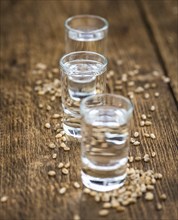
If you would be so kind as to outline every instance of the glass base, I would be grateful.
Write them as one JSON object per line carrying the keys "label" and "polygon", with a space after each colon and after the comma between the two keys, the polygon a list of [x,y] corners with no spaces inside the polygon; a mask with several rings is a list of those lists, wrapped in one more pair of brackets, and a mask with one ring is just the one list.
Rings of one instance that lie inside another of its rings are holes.
{"label": "glass base", "polygon": [[81,172],[81,176],[83,184],[88,188],[89,188],[96,191],[104,192],[113,190],[119,188],[124,184],[127,174],[125,174],[121,176],[110,178],[98,178],[90,176],[86,174],[82,171]]}
{"label": "glass base", "polygon": [[64,123],[63,124],[63,128],[66,134],[70,136],[72,136],[79,139],[80,137],[81,139],[81,129],[79,128],[70,126]]}

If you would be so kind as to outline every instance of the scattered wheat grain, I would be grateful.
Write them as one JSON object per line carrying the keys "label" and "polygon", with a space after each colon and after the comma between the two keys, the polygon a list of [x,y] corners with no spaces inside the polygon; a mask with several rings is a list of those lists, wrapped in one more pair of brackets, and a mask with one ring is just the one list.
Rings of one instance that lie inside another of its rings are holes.
{"label": "scattered wheat grain", "polygon": [[62,173],[66,175],[69,173],[68,169],[64,168],[62,168]]}
{"label": "scattered wheat grain", "polygon": [[7,202],[8,198],[8,196],[2,196],[1,199],[2,204],[3,203]]}
{"label": "scattered wheat grain", "polygon": [[102,216],[106,216],[110,213],[109,212],[107,209],[103,209],[99,211],[99,215]]}
{"label": "scattered wheat grain", "polygon": [[146,192],[145,197],[146,200],[150,201],[154,199],[154,194],[151,192]]}
{"label": "scattered wheat grain", "polygon": [[48,170],[48,175],[52,177],[55,176],[56,176],[56,172],[54,170],[50,170],[49,172]]}
{"label": "scattered wheat grain", "polygon": [[61,161],[58,165],[58,168],[62,168],[64,165]]}
{"label": "scattered wheat grain", "polygon": [[59,191],[60,194],[65,194],[66,192],[66,187],[62,187]]}
{"label": "scattered wheat grain", "polygon": [[152,139],[156,139],[156,138],[155,134],[151,133],[150,136]]}
{"label": "scattered wheat grain", "polygon": [[45,126],[45,128],[50,129],[48,128],[52,128],[51,127],[50,123],[46,123]]}
{"label": "scattered wheat grain", "polygon": [[134,132],[134,135],[133,135],[135,138],[139,136],[139,132]]}

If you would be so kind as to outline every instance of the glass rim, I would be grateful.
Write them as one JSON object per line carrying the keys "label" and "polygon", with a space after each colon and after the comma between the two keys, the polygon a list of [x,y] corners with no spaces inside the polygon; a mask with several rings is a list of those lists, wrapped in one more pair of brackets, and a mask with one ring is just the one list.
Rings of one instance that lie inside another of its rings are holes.
{"label": "glass rim", "polygon": [[93,18],[103,21],[104,24],[102,28],[99,28],[95,30],[88,31],[87,33],[94,33],[103,31],[107,29],[108,29],[109,25],[108,21],[104,18],[97,15],[83,14],[79,15],[75,15],[70,17],[66,20],[64,24],[65,24],[65,26],[68,30],[73,31],[79,33],[86,33],[85,31],[79,30],[76,29],[71,27],[69,24],[69,22],[73,20],[75,18],[85,18],[83,17]]}
{"label": "glass rim", "polygon": [[[66,58],[76,54],[85,54],[96,55],[102,59],[103,59],[104,62],[103,63],[101,67],[97,69],[97,73],[98,71],[99,73],[107,66],[108,62],[107,58],[101,54],[91,51],[73,51],[75,52],[71,52],[67,54],[66,54],[63,56],[61,58],[59,62],[60,67],[65,70],[66,73],[68,69],[68,67],[67,69],[64,62],[63,64],[63,60]],[[85,73],[87,72],[89,71],[85,71]]]}
{"label": "glass rim", "polygon": [[130,99],[124,96],[111,93],[103,93],[101,94],[97,94],[89,96],[81,100],[80,107],[81,111],[83,109],[85,105],[88,100],[93,99],[96,97],[105,97],[107,96],[112,98],[113,97],[115,98],[124,100],[128,105],[128,108],[127,113],[130,114],[132,113],[134,108],[133,104]]}

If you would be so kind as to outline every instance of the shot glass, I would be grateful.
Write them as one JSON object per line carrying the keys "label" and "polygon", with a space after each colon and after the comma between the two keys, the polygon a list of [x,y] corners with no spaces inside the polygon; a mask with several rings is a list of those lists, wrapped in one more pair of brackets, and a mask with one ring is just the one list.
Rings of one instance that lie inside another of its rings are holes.
{"label": "shot glass", "polygon": [[82,167],[81,176],[83,184],[87,187],[97,191],[109,191],[118,188],[123,185],[127,175],[126,171],[127,167],[128,156],[129,148],[130,122],[132,117],[133,107],[132,103],[126,98],[122,96],[111,94],[100,94],[88,97],[82,100],[80,108],[81,114],[82,115],[81,132],[82,137],[81,140],[81,153]]}
{"label": "shot glass", "polygon": [[65,28],[66,32],[65,41],[65,47],[66,53],[68,53],[74,51],[93,51],[101,54],[106,55],[107,40],[108,26],[108,21],[105,19],[99,16],[91,15],[79,15],[68,18],[65,22]]}
{"label": "shot glass", "polygon": [[80,122],[81,118],[80,111],[80,103],[82,99],[92,95],[104,93],[106,90],[106,80],[107,60],[105,57],[97,53],[88,51],[80,51],[78,52],[73,52],[66,55],[62,57],[60,61],[61,73],[61,83],[62,105],[64,113],[63,122],[63,128],[67,134],[73,136],[77,138],[81,138],[80,129]]}

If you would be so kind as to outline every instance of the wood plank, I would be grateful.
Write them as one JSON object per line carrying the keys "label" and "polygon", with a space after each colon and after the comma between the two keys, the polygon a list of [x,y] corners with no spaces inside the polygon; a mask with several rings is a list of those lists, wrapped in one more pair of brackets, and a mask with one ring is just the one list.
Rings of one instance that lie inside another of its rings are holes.
{"label": "wood plank", "polygon": [[178,45],[178,1],[174,0],[166,1],[168,0],[158,0],[154,1],[140,1],[140,5],[143,17],[148,26],[149,30],[148,30],[152,36],[155,46],[155,51],[156,51],[163,66],[165,73],[172,79],[170,84],[177,100],[178,100],[178,61],[177,63],[178,55],[178,49],[177,51]]}
{"label": "wood plank", "polygon": [[[158,154],[149,163],[139,162],[134,162],[132,166],[143,170],[152,169],[163,174],[163,180],[156,185],[154,202],[146,202],[143,197],[138,200],[136,204],[128,206],[121,214],[112,209],[107,219],[176,219],[176,157],[176,148],[177,144],[176,135],[176,106],[168,85],[152,74],[155,70],[163,74],[163,70],[148,36],[143,22],[134,1],[127,2],[123,1],[16,1],[3,1],[1,9],[2,23],[1,27],[2,39],[1,62],[1,142],[0,187],[1,191],[0,196],[7,195],[10,199],[5,203],[0,203],[0,219],[7,219],[73,219],[73,214],[79,214],[82,219],[101,219],[97,214],[103,204],[97,204],[93,199],[70,185],[75,181],[80,182],[80,148],[78,142],[71,140],[67,143],[71,148],[70,152],[65,152],[61,149],[50,150],[47,145],[51,141],[55,141],[55,130],[45,129],[44,124],[50,120],[52,127],[58,122],[52,122],[51,117],[53,113],[60,112],[60,100],[50,101],[50,96],[41,97],[34,91],[35,83],[38,79],[45,80],[47,73],[32,75],[36,63],[45,63],[50,69],[58,66],[58,61],[64,52],[64,31],[63,24],[66,18],[74,14],[85,13],[97,14],[107,18],[110,22],[109,47],[108,56],[110,69],[115,71],[115,78],[120,78],[123,74],[135,69],[135,64],[140,64],[139,74],[129,79],[135,82],[135,88],[146,83],[156,83],[158,87],[148,90],[151,97],[147,100],[143,98],[143,94],[136,94],[133,100],[135,108],[134,113],[134,128],[132,133],[137,130],[141,133],[146,130],[156,134],[156,140],[147,139],[141,135],[141,147],[131,147],[131,154],[135,155],[148,153],[149,155],[153,150]],[[147,129],[139,127],[141,113],[150,113],[149,108],[154,104],[157,110],[151,114],[153,125]],[[71,161],[69,175],[65,176],[56,168],[60,161],[66,162]],[[155,208],[160,192],[165,192],[168,200],[163,204],[163,210],[159,212]],[[134,89],[124,82],[122,91],[115,91],[115,93],[125,95]],[[58,191],[65,183],[70,184],[66,194],[62,196]],[[55,169],[58,175],[54,178],[49,178],[47,172],[51,169]],[[56,161],[51,158],[53,152],[58,153]],[[51,112],[46,111],[47,104],[51,104],[52,108]],[[122,65],[117,66],[116,62],[118,59],[123,61]],[[153,96],[157,90],[160,94],[159,99]],[[38,107],[39,102],[45,106],[41,111]],[[54,73],[53,78],[59,78]]]}

